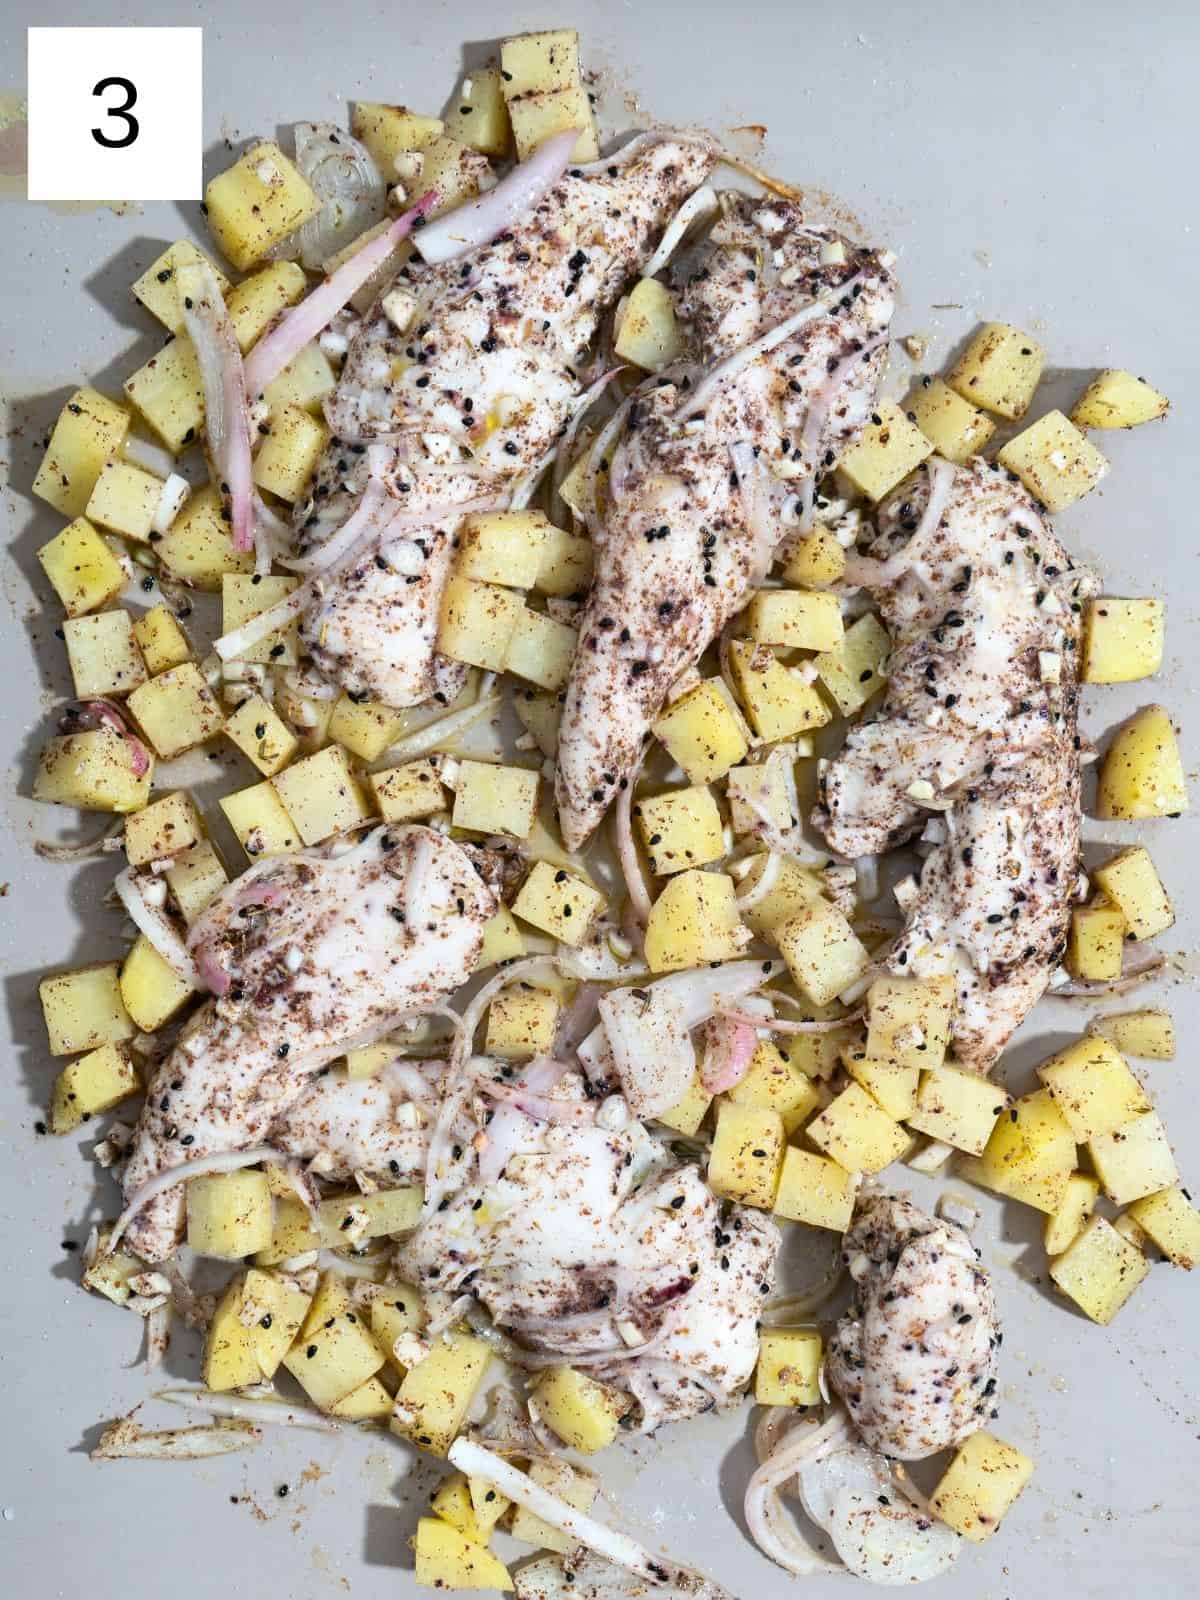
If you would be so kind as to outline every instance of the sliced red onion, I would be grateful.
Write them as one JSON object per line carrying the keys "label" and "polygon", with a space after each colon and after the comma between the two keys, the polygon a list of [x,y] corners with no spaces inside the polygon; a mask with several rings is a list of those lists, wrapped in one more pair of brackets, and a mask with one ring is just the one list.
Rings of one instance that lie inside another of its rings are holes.
{"label": "sliced red onion", "polygon": [[437,190],[429,190],[397,220],[358,251],[294,308],[285,314],[254,346],[245,362],[245,381],[247,393],[257,398],[267,386],[309,342],[319,335],[363,284],[438,200]]}
{"label": "sliced red onion", "polygon": [[200,262],[180,267],[177,273],[184,326],[195,348],[205,400],[205,427],[209,453],[222,497],[228,496],[234,550],[245,552],[255,548],[254,489],[252,477],[251,446],[245,377],[241,354],[215,275],[206,263]]}
{"label": "sliced red onion", "polygon": [[495,188],[439,217],[422,230],[415,246],[423,259],[430,264],[446,263],[490,242],[532,211],[565,172],[580,131],[568,128],[546,139],[525,162],[520,163]]}
{"label": "sliced red onion", "polygon": [[704,1051],[700,1068],[700,1077],[705,1089],[711,1094],[724,1092],[736,1086],[744,1077],[758,1046],[757,1024],[720,1011],[704,1025]]}
{"label": "sliced red onion", "polygon": [[195,990],[205,988],[205,982],[183,941],[162,912],[147,903],[132,868],[125,868],[115,879],[114,890],[123,907],[137,928],[172,971]]}

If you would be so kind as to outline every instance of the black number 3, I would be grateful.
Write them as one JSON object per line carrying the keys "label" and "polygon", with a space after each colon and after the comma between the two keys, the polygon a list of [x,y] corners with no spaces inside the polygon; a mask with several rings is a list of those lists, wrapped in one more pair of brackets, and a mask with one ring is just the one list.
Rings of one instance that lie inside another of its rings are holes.
{"label": "black number 3", "polygon": [[106,77],[96,84],[92,92],[94,96],[100,96],[110,88],[124,89],[126,97],[122,105],[106,107],[106,116],[120,118],[126,125],[126,130],[120,137],[111,137],[98,128],[92,128],[92,137],[102,146],[115,149],[128,147],[136,141],[140,132],[138,119],[129,113],[137,101],[137,90],[131,81],[122,77]]}

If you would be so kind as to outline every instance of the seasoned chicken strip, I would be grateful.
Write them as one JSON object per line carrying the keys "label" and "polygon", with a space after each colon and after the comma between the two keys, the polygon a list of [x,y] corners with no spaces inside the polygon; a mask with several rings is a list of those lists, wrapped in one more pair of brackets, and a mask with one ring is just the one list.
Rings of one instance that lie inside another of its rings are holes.
{"label": "seasoned chicken strip", "polygon": [[295,510],[299,556],[320,560],[320,545],[350,516],[371,476],[386,482],[390,509],[429,515],[428,525],[408,526],[331,577],[301,626],[306,646],[319,668],[350,690],[400,708],[436,695],[451,699],[462,679],[459,668],[435,674],[434,653],[441,602],[463,506],[481,500],[504,506],[517,479],[544,461],[581,402],[591,341],[600,322],[654,249],[670,216],[709,173],[713,159],[699,144],[665,139],[602,171],[568,172],[522,224],[466,257],[438,267],[404,266],[354,339],[327,414],[333,434],[313,483],[312,497]]}
{"label": "seasoned chicken strip", "polygon": [[[123,1182],[127,1204],[156,1175],[208,1155],[258,1146],[293,1107],[313,1074],[351,1046],[372,1041],[408,1015],[434,1005],[470,975],[481,946],[483,925],[495,909],[495,899],[458,846],[433,830],[414,826],[377,828],[356,844],[347,841],[259,863],[228,887],[198,920],[188,937],[192,955],[217,997],[201,1010],[152,1080]],[[127,1235],[130,1248],[150,1262],[171,1256],[182,1234],[183,1186],[159,1194],[133,1219]]]}
{"label": "seasoned chicken strip", "polygon": [[954,1445],[985,1424],[993,1412],[1001,1334],[990,1280],[966,1234],[956,1225],[933,1219],[905,1199],[875,1193],[861,1202],[843,1242],[843,1256],[856,1287],[857,1305],[841,1319],[828,1347],[826,1372],[830,1383],[842,1399],[861,1438],[875,1450],[903,1460],[921,1459]]}
{"label": "seasoned chicken strip", "polygon": [[423,1178],[430,1135],[426,1110],[437,1100],[437,1079],[444,1067],[444,1062],[401,1062],[386,1066],[370,1078],[351,1080],[322,1071],[307,1080],[283,1116],[269,1127],[267,1142],[278,1149],[307,1161],[311,1172],[330,1180],[348,1180],[359,1170],[396,1184],[414,1184]]}
{"label": "seasoned chicken strip", "polygon": [[[560,730],[556,788],[564,844],[578,850],[637,766],[643,742],[672,685],[693,665],[767,570],[780,537],[808,516],[816,477],[831,468],[871,415],[894,301],[894,280],[876,252],[850,245],[830,229],[808,227],[793,203],[726,197],[724,214],[680,295],[680,319],[697,359],[713,376],[710,384],[696,366],[646,380],[629,409],[621,442],[611,456],[607,511],[596,537],[596,578],[584,613]],[[808,308],[810,317],[758,358],[737,365],[736,354]]]}
{"label": "seasoned chicken strip", "polygon": [[933,814],[938,841],[924,864],[918,897],[888,961],[892,972],[919,976],[949,968],[958,972],[958,1007],[952,1044],[959,1061],[986,1070],[1046,987],[1051,970],[1062,957],[1078,870],[1080,825],[1077,653],[1083,600],[1097,587],[1093,575],[1073,562],[1028,493],[1002,470],[977,459],[957,468],[935,458],[906,480],[878,510],[878,534],[865,555],[851,558],[846,577],[871,591],[894,638],[887,694],[877,717],[852,729],[842,753],[822,771],[816,822],[833,849],[848,857],[880,854],[912,836]]}
{"label": "seasoned chicken strip", "polygon": [[[635,1121],[609,1132],[592,1120],[581,1125],[545,1124],[526,1117],[527,1127],[496,1182],[473,1181],[454,1195],[401,1246],[396,1263],[402,1276],[430,1291],[470,1290],[488,1309],[496,1323],[514,1333],[533,1353],[534,1365],[568,1360],[629,1391],[639,1403],[641,1426],[648,1429],[734,1399],[749,1381],[757,1356],[757,1317],[773,1282],[779,1230],[763,1214],[717,1201],[696,1166],[675,1166],[666,1148]],[[577,1100],[580,1110],[592,1117],[589,1102]]]}

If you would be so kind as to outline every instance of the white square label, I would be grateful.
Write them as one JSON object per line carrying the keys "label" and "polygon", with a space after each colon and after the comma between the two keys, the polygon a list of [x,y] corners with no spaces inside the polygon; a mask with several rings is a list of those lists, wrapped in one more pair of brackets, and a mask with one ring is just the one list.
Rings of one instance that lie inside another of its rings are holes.
{"label": "white square label", "polygon": [[34,27],[28,29],[28,197],[33,200],[196,200],[202,196],[202,30],[197,27]]}

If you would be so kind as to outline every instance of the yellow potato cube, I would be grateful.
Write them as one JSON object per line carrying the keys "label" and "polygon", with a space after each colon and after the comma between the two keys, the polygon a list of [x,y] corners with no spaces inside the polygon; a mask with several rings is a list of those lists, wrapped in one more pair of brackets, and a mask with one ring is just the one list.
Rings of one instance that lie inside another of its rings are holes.
{"label": "yellow potato cube", "polygon": [[178,622],[166,605],[159,603],[133,623],[133,634],[142,654],[147,670],[154,676],[191,659],[191,646]]}
{"label": "yellow potato cube", "polygon": [[421,1193],[413,1188],[380,1189],[370,1194],[352,1193],[323,1200],[317,1206],[320,1227],[329,1246],[335,1248],[351,1241],[356,1243],[376,1238],[383,1238],[411,1231],[420,1219]]}
{"label": "yellow potato cube", "polygon": [[228,294],[230,283],[210,259],[189,240],[180,240],[169,246],[131,286],[132,295],[172,333],[178,333],[184,324],[178,285],[178,268],[185,266],[203,265],[213,273],[222,295]]}
{"label": "yellow potato cube", "polygon": [[730,658],[736,686],[751,725],[762,741],[773,742],[825,725],[831,720],[831,714],[816,689],[795,670],[785,667],[766,646],[756,646],[749,641],[735,640],[731,643]]}
{"label": "yellow potato cube", "polygon": [[643,277],[630,293],[618,324],[614,352],[617,358],[651,372],[658,372],[678,359],[682,346],[676,323],[674,299],[667,287],[656,279]]}
{"label": "yellow potato cube", "polygon": [[128,706],[159,757],[169,759],[214,737],[222,731],[223,719],[219,708],[196,664],[188,662],[150,679],[129,695]]}
{"label": "yellow potato cube", "polygon": [[842,1060],[851,1078],[865,1088],[875,1102],[895,1121],[905,1120],[916,1112],[920,1071],[918,1067],[887,1059],[870,1057],[864,1049],[852,1047],[843,1052]]}
{"label": "yellow potato cube", "polygon": [[424,189],[436,189],[440,198],[429,215],[436,216],[478,193],[483,183],[491,178],[491,168],[486,158],[472,148],[444,133],[428,142],[419,153],[420,176],[415,181]]}
{"label": "yellow potato cube", "polygon": [[928,438],[939,455],[951,462],[962,463],[983,450],[995,431],[995,423],[938,377],[925,377],[909,395],[905,403],[906,414]]}
{"label": "yellow potato cube", "polygon": [[996,322],[984,324],[972,339],[947,377],[948,385],[963,398],[991,413],[1011,421],[1019,420],[1027,411],[1040,378],[1045,358],[1044,348],[1022,331],[1010,325]]}
{"label": "yellow potato cube", "polygon": [[1166,710],[1160,706],[1152,706],[1138,712],[1118,729],[1101,763],[1097,792],[1097,816],[1104,820],[1139,820],[1163,816],[1175,816],[1188,809],[1187,789],[1176,734]]}
{"label": "yellow potato cube", "polygon": [[178,909],[188,923],[193,922],[227,883],[227,874],[213,846],[206,840],[202,840],[175,856],[165,874],[170,891]]}
{"label": "yellow potato cube", "polygon": [[909,1143],[908,1135],[875,1101],[860,1084],[851,1083],[807,1126],[806,1133],[811,1142],[848,1172],[874,1173],[880,1171],[903,1154]]}
{"label": "yellow potato cube", "polygon": [[844,715],[855,715],[885,683],[891,648],[890,636],[874,614],[869,612],[850,626],[839,649],[821,654],[814,658],[813,665],[822,683]]}
{"label": "yellow potato cube", "polygon": [[849,1228],[853,1212],[857,1183],[855,1176],[833,1160],[789,1145],[785,1153],[774,1209],[776,1214],[790,1220],[843,1233]]}
{"label": "yellow potato cube", "polygon": [[398,1391],[391,1429],[435,1455],[444,1457],[462,1425],[468,1409],[483,1380],[492,1353],[486,1342],[462,1332],[452,1332],[423,1360],[406,1374]]}
{"label": "yellow potato cube", "polygon": [[824,652],[841,650],[845,632],[838,598],[831,594],[798,590],[764,589],[756,592],[745,611],[746,621],[750,636],[755,642]]}
{"label": "yellow potato cube", "polygon": [[782,756],[778,758],[732,768],[727,776],[726,797],[732,828],[737,835],[756,836],[767,822],[784,834],[800,820],[792,811],[792,790],[789,781],[795,766]]}
{"label": "yellow potato cube", "polygon": [[187,1209],[187,1240],[189,1247],[198,1254],[226,1260],[236,1260],[268,1247],[272,1234],[272,1202],[265,1172],[248,1168],[237,1171],[194,1178],[185,1184]]}
{"label": "yellow potato cube", "polygon": [[870,955],[838,908],[824,901],[813,899],[801,908],[796,915],[775,930],[774,939],[797,985],[804,995],[818,1005],[827,1003],[854,984],[869,967]]}
{"label": "yellow potato cube", "polygon": [[818,1377],[824,1350],[822,1337],[818,1329],[796,1328],[763,1329],[759,1336],[759,1356],[754,1377],[754,1399],[758,1405],[803,1407],[820,1404],[822,1398]]}
{"label": "yellow potato cube", "polygon": [[950,1036],[956,986],[951,978],[917,980],[884,975],[874,980],[867,992],[868,1029],[867,1056],[930,1070],[942,1064]]}
{"label": "yellow potato cube", "polygon": [[52,738],[42,748],[32,793],[36,800],[119,814],[130,813],[148,802],[154,766],[147,752],[107,726],[83,733]]}
{"label": "yellow potato cube", "polygon": [[1149,1265],[1140,1249],[1122,1236],[1106,1218],[1094,1215],[1067,1249],[1049,1263],[1049,1274],[1060,1290],[1076,1303],[1092,1320],[1103,1325],[1109,1322],[1149,1272]]}
{"label": "yellow potato cube", "polygon": [[327,729],[327,736],[363,761],[375,761],[397,739],[404,727],[404,712],[367,700],[359,700],[344,692],[335,704]]}
{"label": "yellow potato cube", "polygon": [[148,542],[165,485],[163,479],[129,462],[113,459],[104,464],[94,486],[85,511],[86,517],[94,524],[139,542]]}
{"label": "yellow potato cube", "polygon": [[511,908],[515,915],[553,937],[573,946],[584,943],[591,924],[604,907],[604,897],[593,887],[565,869],[555,867],[548,862],[540,861],[533,866]]}
{"label": "yellow potato cube", "polygon": [[430,1500],[430,1509],[439,1517],[475,1543],[486,1543],[486,1536],[481,1532],[475,1515],[467,1478],[463,1473],[454,1473],[441,1484]]}
{"label": "yellow potato cube", "polygon": [[1076,1172],[1070,1177],[1064,1199],[1059,1209],[1046,1217],[1043,1234],[1044,1247],[1048,1255],[1057,1255],[1066,1250],[1082,1231],[1092,1214],[1099,1191],[1099,1184],[1096,1179],[1082,1172]]}
{"label": "yellow potato cube", "polygon": [[599,156],[599,141],[589,97],[581,82],[566,88],[549,91],[531,91],[518,96],[508,95],[508,105],[518,159],[523,160],[552,135],[570,128],[579,129],[579,136],[572,150],[571,159],[578,162],[594,161]]}
{"label": "yellow potato cube", "polygon": [[1085,602],[1083,639],[1080,660],[1080,682],[1106,684],[1137,681],[1153,676],[1161,668],[1164,646],[1165,614],[1163,602],[1155,599],[1123,599],[1103,595]]}
{"label": "yellow potato cube", "polygon": [[719,1196],[765,1210],[772,1208],[778,1186],[786,1142],[786,1132],[782,1118],[777,1111],[723,1100],[718,1105],[715,1130],[706,1173],[707,1185]]}
{"label": "yellow potato cube", "polygon": [[297,1200],[275,1199],[270,1242],[266,1247],[256,1252],[254,1258],[255,1265],[262,1267],[276,1265],[319,1248],[326,1242],[311,1222],[306,1208]]}
{"label": "yellow potato cube", "polygon": [[[225,574],[222,579],[222,634],[231,633],[286,598],[297,586],[298,580],[292,577],[277,577],[254,574]],[[295,665],[299,660],[298,621],[292,621],[241,652],[240,660],[260,664]]]}
{"label": "yellow potato cube", "polygon": [[593,547],[589,538],[569,533],[551,524],[545,527],[539,565],[533,588],[548,596],[584,598],[590,584],[593,570]]}
{"label": "yellow potato cube", "polygon": [[1106,1194],[1120,1207],[1176,1183],[1178,1174],[1174,1158],[1158,1113],[1145,1109],[1114,1129],[1090,1136],[1087,1146],[1094,1169]]}
{"label": "yellow potato cube", "polygon": [[713,1101],[713,1096],[704,1086],[699,1074],[695,1073],[688,1091],[678,1104],[667,1111],[658,1113],[655,1120],[690,1138],[696,1135]]}
{"label": "yellow potato cube", "polygon": [[726,853],[721,816],[711,791],[702,785],[637,800],[632,807],[653,874],[663,876],[720,859]]}
{"label": "yellow potato cube", "polygon": [[786,557],[781,573],[785,582],[807,588],[820,587],[837,582],[844,574],[846,566],[846,552],[834,534],[825,528],[818,527],[796,542]]}
{"label": "yellow potato cube", "polygon": [[[575,1510],[589,1512],[597,1495],[597,1483],[594,1478],[570,1467],[565,1461],[535,1460],[530,1463],[529,1473],[535,1483],[551,1491]],[[540,1549],[567,1555],[575,1546],[570,1536],[555,1528],[522,1506],[517,1506],[509,1530],[514,1538]]]}
{"label": "yellow potato cube", "polygon": [[281,261],[267,265],[229,290],[226,296],[226,309],[236,338],[243,355],[253,346],[280,313],[300,300],[307,291],[308,281],[302,268],[297,262]]}
{"label": "yellow potato cube", "polygon": [[748,731],[721,678],[712,678],[704,681],[668,706],[654,726],[654,735],[682,768],[692,783],[703,784],[723,778],[749,751]]}
{"label": "yellow potato cube", "polygon": [[878,502],[933,452],[934,445],[892,400],[880,400],[871,421],[856,441],[842,456],[838,466],[839,475],[855,490],[874,502]]}
{"label": "yellow potato cube", "polygon": [[346,1396],[328,1407],[329,1415],[339,1419],[356,1421],[382,1422],[390,1418],[394,1398],[377,1378],[372,1377]]}
{"label": "yellow potato cube", "polygon": [[413,1542],[415,1557],[415,1580],[417,1585],[446,1590],[488,1589],[509,1592],[514,1588],[508,1569],[488,1548],[473,1541],[452,1525],[437,1516],[419,1519]]}
{"label": "yellow potato cube", "polygon": [[437,650],[451,658],[492,671],[503,671],[509,643],[524,608],[519,596],[506,589],[453,575],[447,584],[443,598]]}
{"label": "yellow potato cube", "polygon": [[459,764],[452,820],[455,827],[482,833],[504,833],[520,839],[527,838],[533,827],[538,804],[539,773],[522,768],[485,762],[463,761]]}
{"label": "yellow potato cube", "polygon": [[[825,1080],[831,1077],[840,1066],[842,1053],[863,1040],[852,1021],[845,1027],[819,1034],[795,1036],[782,1042],[780,1048],[789,1062],[811,1079]],[[796,1020],[836,1020],[839,1011],[845,1009],[837,1006],[815,1007],[808,1005]]]}
{"label": "yellow potato cube", "polygon": [[488,1008],[486,1054],[510,1060],[521,1060],[551,1052],[561,1009],[558,997],[524,982],[498,993]]}
{"label": "yellow potato cube", "polygon": [[129,1280],[145,1271],[145,1264],[138,1258],[119,1249],[110,1253],[108,1247],[112,1232],[112,1227],[102,1226],[98,1232],[98,1249],[92,1264],[85,1269],[81,1277],[81,1285],[85,1290],[102,1295],[116,1305],[126,1305],[134,1292]]}
{"label": "yellow potato cube", "polygon": [[997,458],[999,465],[1016,474],[1033,495],[1051,512],[1060,512],[1092,490],[1109,469],[1109,462],[1060,411],[1050,411],[1007,443],[999,452]]}
{"label": "yellow potato cube", "polygon": [[972,1176],[984,1186],[1048,1213],[1056,1212],[1064,1201],[1070,1177],[1077,1165],[1076,1143],[1068,1121],[1049,1090],[1044,1088],[1017,1099],[997,1122]]}
{"label": "yellow potato cube", "polygon": [[483,1539],[488,1538],[495,1527],[511,1506],[512,1502],[485,1480],[477,1477],[468,1477],[468,1485],[473,1511]]}
{"label": "yellow potato cube", "polygon": [[71,1062],[61,1071],[54,1085],[49,1116],[49,1130],[55,1134],[66,1134],[75,1130],[91,1115],[106,1111],[140,1090],[142,1086],[136,1070],[121,1045],[108,1043]]}
{"label": "yellow potato cube", "polygon": [[514,710],[523,727],[531,736],[541,753],[553,759],[557,756],[558,739],[564,696],[535,692],[532,688],[513,692],[512,701]]}
{"label": "yellow potato cube", "polygon": [[526,943],[519,927],[508,908],[501,906],[484,927],[482,948],[476,963],[475,971],[482,971],[499,963],[523,956],[526,952]]}
{"label": "yellow potato cube", "polygon": [[121,1000],[117,962],[97,964],[45,978],[39,983],[39,995],[48,1036],[50,1054],[54,1056],[70,1055],[129,1039],[136,1030]]}
{"label": "yellow potato cube", "polygon": [[480,68],[473,68],[461,81],[454,97],[454,105],[447,118],[446,126],[449,133],[462,142],[490,157],[502,157],[508,152],[511,132],[499,66],[490,65]]}
{"label": "yellow potato cube", "polygon": [[241,1321],[246,1283],[244,1275],[238,1275],[228,1285],[217,1306],[206,1332],[202,1374],[205,1387],[217,1392],[241,1389],[260,1382],[263,1376],[255,1343],[255,1328]]}
{"label": "yellow potato cube", "polygon": [[419,115],[401,106],[358,101],[353,108],[351,126],[354,136],[364,144],[387,181],[394,182],[397,175],[396,156],[423,148],[444,132],[446,124],[439,118]]}
{"label": "yellow potato cube", "polygon": [[1085,1037],[1045,1060],[1036,1071],[1061,1111],[1077,1143],[1085,1143],[1097,1135],[1111,1132],[1136,1115],[1149,1109],[1149,1103],[1142,1085],[1116,1049],[1103,1038]]}
{"label": "yellow potato cube", "polygon": [[464,520],[455,571],[462,577],[513,588],[528,589],[534,587],[542,560],[546,535],[551,525],[543,513],[532,511],[507,511],[472,515]]}
{"label": "yellow potato cube", "polygon": [[216,487],[209,485],[194,494],[154,546],[167,577],[207,592],[221,591],[224,576],[231,573],[254,574],[254,551],[240,552],[233,548],[231,527],[224,517]]}
{"label": "yellow potato cube", "polygon": [[971,1542],[982,1543],[992,1535],[1033,1474],[1035,1464],[1016,1449],[983,1429],[966,1439],[960,1446],[934,1492],[930,1504],[936,1516]]}
{"label": "yellow potato cube", "polygon": [[38,558],[68,617],[77,617],[105,606],[121,592],[127,581],[126,569],[109,545],[84,517],[78,517],[38,551]]}
{"label": "yellow potato cube", "polygon": [[738,918],[733,880],[725,874],[690,869],[673,876],[653,904],[646,931],[645,958],[653,972],[667,972],[728,959],[740,953],[750,937]]}
{"label": "yellow potato cube", "polygon": [[1175,920],[1174,908],[1149,854],[1143,846],[1135,846],[1123,850],[1092,871],[1091,875],[1096,885],[1123,916],[1129,934],[1139,940],[1151,938],[1171,927]]}
{"label": "yellow potato cube", "polygon": [[[778,861],[774,882],[764,895],[744,911],[744,919],[754,932],[774,943],[780,926],[793,919],[810,903],[823,899],[819,874],[798,864],[795,860],[785,857]],[[751,859],[752,865],[741,881],[742,894],[749,895],[753,892],[767,868],[770,856],[766,852]]]}
{"label": "yellow potato cube", "polygon": [[74,519],[82,516],[96,481],[106,461],[119,453],[131,423],[129,412],[95,390],[85,386],[72,394],[56,421],[50,440],[32,486],[32,492],[66,517]]}
{"label": "yellow potato cube", "polygon": [[569,678],[578,636],[576,630],[546,615],[525,607],[518,615],[506,649],[504,665],[506,670],[549,691],[564,689]]}
{"label": "yellow potato cube", "polygon": [[282,1362],[320,1409],[327,1410],[365,1384],[384,1364],[384,1355],[365,1326],[365,1320],[351,1305],[345,1289],[328,1274],[321,1282],[296,1340]]}
{"label": "yellow potato cube", "polygon": [[[303,347],[297,354],[263,390],[262,398],[270,410],[270,434],[267,443],[278,442],[279,424],[285,413],[292,409],[319,419],[324,401],[336,388],[337,376],[330,361],[315,339]],[[300,479],[302,487],[307,477],[305,473]],[[301,430],[301,437],[312,438]]]}
{"label": "yellow potato cube", "polygon": [[154,1031],[178,1012],[195,991],[190,983],[182,977],[168,964],[144,935],[139,934],[121,966],[120,983],[122,1000],[129,1015],[140,1030],[149,1033]]}
{"label": "yellow potato cube", "polygon": [[505,94],[510,98],[531,91],[550,91],[568,87],[581,81],[578,33],[572,29],[526,33],[508,38],[502,44],[500,65]]}
{"label": "yellow potato cube", "polygon": [[1168,398],[1129,372],[1119,369],[1106,369],[1089,384],[1071,412],[1071,420],[1077,427],[1103,430],[1134,427],[1163,416],[1169,408]]}
{"label": "yellow potato cube", "polygon": [[220,798],[219,804],[236,836],[248,855],[253,858],[293,852],[301,847],[301,838],[298,827],[288,813],[270,781],[264,782]]}
{"label": "yellow potato cube", "polygon": [[1115,1014],[1093,1020],[1089,1027],[1089,1032],[1112,1043],[1122,1054],[1145,1059],[1172,1060],[1175,1055],[1176,1046],[1174,1026],[1169,1013],[1154,1009],[1146,1009],[1127,1013]]}
{"label": "yellow potato cube", "polygon": [[292,759],[299,747],[299,742],[261,695],[256,694],[244,701],[226,721],[224,732],[234,745],[242,751],[261,773],[268,777],[274,776]]}
{"label": "yellow potato cube", "polygon": [[372,1334],[392,1365],[403,1375],[405,1368],[396,1358],[393,1347],[402,1334],[419,1331],[425,1326],[426,1318],[423,1303],[419,1293],[413,1286],[402,1283],[388,1283],[381,1288],[379,1295],[370,1302],[368,1319]]}
{"label": "yellow potato cube", "polygon": [[592,1454],[612,1444],[619,1432],[620,1420],[631,1405],[627,1397],[568,1365],[550,1368],[534,1387],[533,1395],[542,1420],[570,1447],[583,1453]]}
{"label": "yellow potato cube", "polygon": [[356,826],[370,817],[370,811],[344,752],[338,746],[332,746],[296,762],[269,780],[305,845],[311,845]]}
{"label": "yellow potato cube", "polygon": [[125,395],[172,453],[178,454],[202,436],[205,413],[204,394],[199,365],[194,347],[186,334],[175,337],[122,384]]}
{"label": "yellow potato cube", "polygon": [[323,203],[274,141],[263,141],[253,146],[232,166],[209,181],[205,193],[208,225],[222,251],[239,271],[244,271],[264,257],[273,247],[319,211]]}
{"label": "yellow potato cube", "polygon": [[200,841],[203,836],[203,825],[193,799],[185,791],[177,791],[149,805],[128,819],[124,832],[125,853],[131,866],[142,866],[154,861],[172,857]]}
{"label": "yellow potato cube", "polygon": [[1126,931],[1125,919],[1120,910],[1101,899],[1072,911],[1065,964],[1070,972],[1079,978],[1096,981],[1108,981],[1119,977],[1122,969],[1122,954]]}
{"label": "yellow potato cube", "polygon": [[63,629],[76,697],[82,700],[100,697],[114,698],[128,694],[147,679],[145,666],[133,634],[132,619],[124,609],[65,619]]}
{"label": "yellow potato cube", "polygon": [[277,412],[272,412],[268,435],[259,449],[254,461],[253,476],[255,484],[291,504],[302,498],[329,435],[327,427],[294,404],[286,404]]}
{"label": "yellow potato cube", "polygon": [[405,822],[428,817],[446,808],[449,802],[449,796],[440,779],[441,766],[436,759],[425,758],[368,775],[368,783],[375,797],[376,807],[386,822]]}
{"label": "yellow potato cube", "polygon": [[776,1111],[782,1119],[785,1131],[789,1137],[804,1124],[819,1105],[819,1098],[809,1079],[800,1069],[785,1058],[776,1046],[769,1041],[760,1041],[742,1079],[728,1091],[728,1100],[736,1105]]}
{"label": "yellow potato cube", "polygon": [[999,1118],[1010,1108],[1010,1098],[1000,1086],[981,1075],[944,1061],[923,1074],[918,1091],[916,1110],[906,1118],[911,1129],[973,1155],[982,1155]]}
{"label": "yellow potato cube", "polygon": [[252,1344],[261,1377],[268,1380],[272,1379],[305,1320],[312,1303],[312,1296],[297,1287],[294,1282],[252,1267],[244,1277],[238,1317],[249,1320]]}
{"label": "yellow potato cube", "polygon": [[1192,1270],[1200,1259],[1200,1215],[1180,1186],[1175,1185],[1139,1199],[1129,1208],[1129,1214],[1170,1261],[1186,1270]]}

